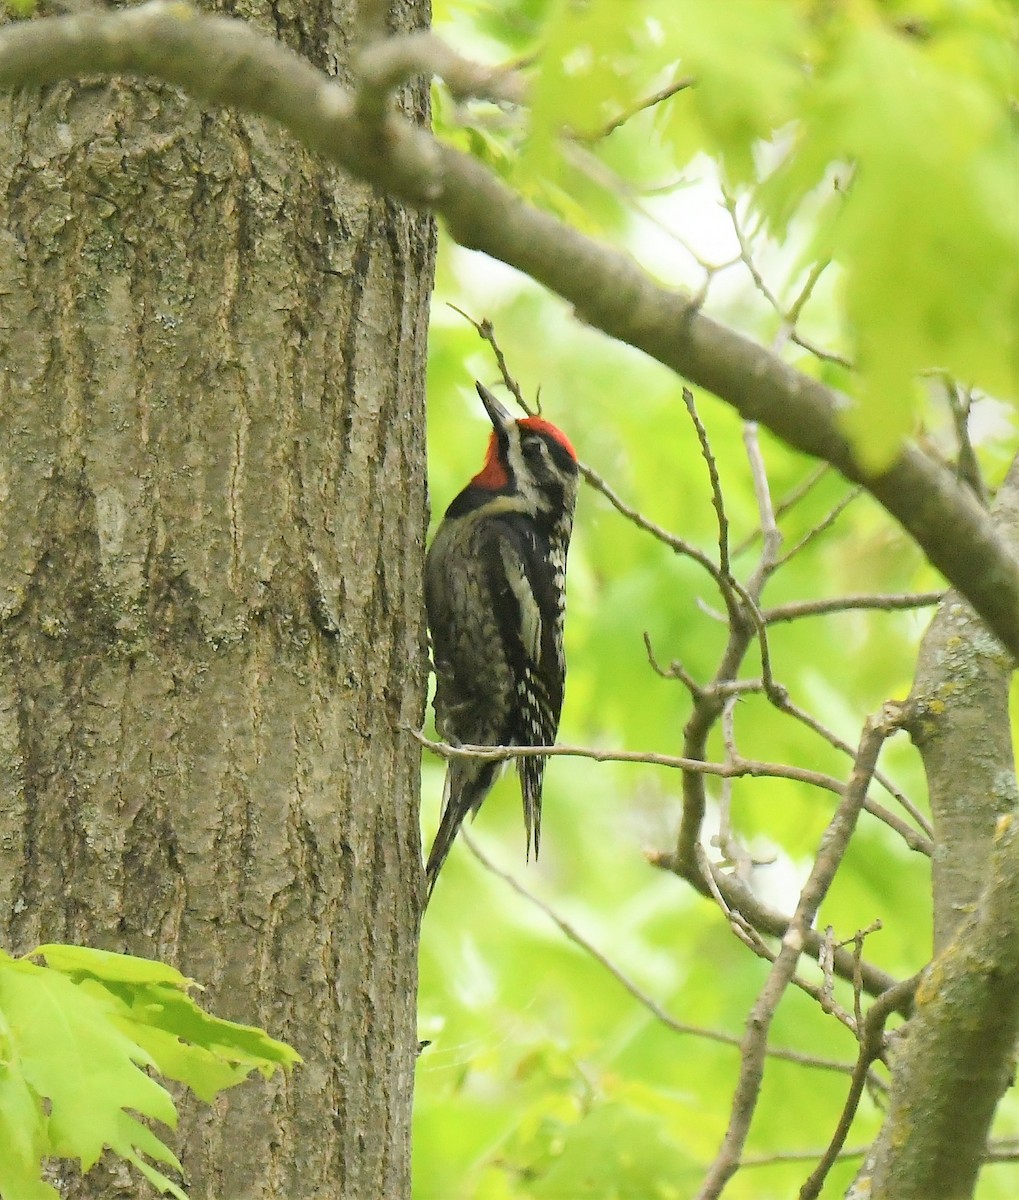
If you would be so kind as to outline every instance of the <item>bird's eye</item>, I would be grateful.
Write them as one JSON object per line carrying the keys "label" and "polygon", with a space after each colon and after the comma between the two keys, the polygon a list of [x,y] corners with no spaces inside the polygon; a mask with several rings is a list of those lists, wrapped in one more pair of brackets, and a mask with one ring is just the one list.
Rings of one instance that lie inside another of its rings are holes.
{"label": "bird's eye", "polygon": [[526,459],[532,463],[536,463],[542,460],[544,456],[544,446],[541,440],[536,438],[532,438],[523,442],[522,451]]}

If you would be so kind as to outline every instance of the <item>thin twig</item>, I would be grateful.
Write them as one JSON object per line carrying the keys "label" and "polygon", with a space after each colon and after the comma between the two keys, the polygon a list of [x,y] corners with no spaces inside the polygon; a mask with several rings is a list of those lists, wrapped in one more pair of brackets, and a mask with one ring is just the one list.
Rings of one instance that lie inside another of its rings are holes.
{"label": "thin twig", "polygon": [[[651,865],[678,875],[703,896],[711,899],[715,888],[722,895],[727,907],[738,911],[756,930],[777,938],[783,938],[790,925],[790,917],[764,903],[743,881],[713,865],[711,869],[711,886],[705,878],[696,853],[691,863],[674,853],[646,851],[645,856]],[[865,960],[858,966],[866,994],[877,997],[895,985],[898,980]],[[852,955],[836,945],[834,952],[834,969],[841,979],[853,981],[858,971]],[[817,955],[820,949],[820,936],[816,930],[808,929],[805,936],[805,953]],[[909,1016],[908,1007],[902,1015]]]}
{"label": "thin twig", "polygon": [[517,64],[486,66],[466,59],[432,33],[421,31],[387,37],[384,28],[390,0],[378,4],[372,1],[364,7],[381,11],[366,14],[365,28],[372,36],[362,38],[362,48],[356,57],[355,66],[362,85],[381,95],[392,94],[395,89],[417,76],[441,78],[455,100],[481,99],[500,104],[520,105],[526,102],[526,83],[516,70]]}
{"label": "thin twig", "polygon": [[664,679],[678,679],[686,688],[695,701],[703,690],[678,660],[673,660],[667,668],[661,666],[657,660],[652,645],[649,632],[644,631],[643,638],[649,663],[654,671]]}
{"label": "thin twig", "polygon": [[826,1003],[834,1003],[834,944],[835,940],[833,927],[829,924],[823,931],[820,951],[818,955],[818,964],[823,977],[822,996]]}
{"label": "thin twig", "polygon": [[988,507],[989,495],[971,439],[969,429],[969,419],[973,398],[972,391],[960,389],[956,381],[946,374],[943,378],[948,405],[955,429],[958,449],[956,464],[956,476],[968,486],[982,506]]}
{"label": "thin twig", "polygon": [[[774,506],[776,520],[780,518],[809,494],[832,470],[828,464],[821,464],[816,466]],[[746,552],[763,534],[763,529],[758,527],[733,549],[733,556],[737,557]]]}
{"label": "thin twig", "polygon": [[863,989],[862,982],[862,966],[864,945],[867,937],[883,928],[883,924],[880,919],[876,919],[865,929],[859,930],[849,939],[843,945],[851,944],[853,948],[854,972],[853,984],[854,998],[854,1016],[859,1029],[863,1023],[862,1000]]}
{"label": "thin twig", "polygon": [[573,133],[574,137],[586,141],[597,141],[606,137],[640,113],[646,111],[671,98],[681,92],[695,86],[697,80],[692,76],[683,76],[649,96],[638,101],[607,122],[600,130],[592,134],[583,134]]}
{"label": "thin twig", "polygon": [[[405,725],[405,729],[426,749],[444,759],[479,759],[485,761],[501,761],[529,757],[578,757],[600,762],[637,763],[725,779],[746,778],[778,778],[800,783],[843,796],[846,787],[836,777],[817,771],[786,764],[739,757],[721,763],[648,751],[607,750],[564,744],[552,746],[504,746],[454,745],[442,741],[429,739],[420,731]],[[868,796],[864,802],[865,810],[897,833],[910,848],[929,857],[933,853],[932,842]]]}
{"label": "thin twig", "polygon": [[[524,886],[516,877],[497,866],[483,851],[471,833],[464,828],[460,835],[472,853],[487,870],[500,879],[552,921],[569,940],[582,949],[602,967],[642,1006],[666,1027],[675,1033],[692,1036],[739,1048],[741,1039],[734,1034],[678,1021],[666,1011],[619,967],[551,906]],[[855,1064],[805,1054],[791,1049],[768,1047],[769,1057],[818,1069],[851,1075]]]}
{"label": "thin twig", "polygon": [[859,610],[901,611],[927,607],[940,603],[945,594],[942,590],[916,593],[859,594],[805,601],[791,602],[762,610],[762,616],[766,624],[771,625],[803,618]]}
{"label": "thin twig", "polygon": [[1019,1162],[1019,1141],[990,1142],[984,1160],[987,1163]]}
{"label": "thin twig", "polygon": [[803,287],[800,292],[785,312],[785,320],[790,332],[794,331],[799,318],[806,304],[812,295],[816,285],[831,262],[831,258],[819,260],[813,264],[809,271]]}
{"label": "thin twig", "polygon": [[[764,961],[774,964],[777,955],[762,939],[753,925],[738,908],[730,906],[723,895],[719,885],[720,873],[718,868],[710,863],[702,846],[697,846],[697,859],[712,896],[725,916],[732,931],[752,952]],[[806,980],[794,972],[789,982],[816,1001],[825,1013],[835,1017],[856,1037],[857,1028],[853,1017],[836,1002],[825,985],[819,986]],[[725,878],[738,879],[737,873],[730,873]]]}
{"label": "thin twig", "polygon": [[847,1097],[831,1140],[816,1167],[800,1189],[799,1200],[816,1200],[827,1176],[840,1154],[856,1113],[867,1079],[871,1064],[884,1053],[884,1025],[891,1014],[898,1009],[902,1001],[914,995],[920,979],[919,974],[901,982],[875,1001],[859,1027],[860,1049]]}
{"label": "thin twig", "polygon": [[579,467],[582,476],[590,486],[603,495],[618,512],[638,528],[646,532],[678,554],[689,558],[700,565],[712,578],[721,589],[723,587],[718,567],[707,555],[689,543],[661,527],[621,499],[605,480],[586,464],[580,462]]}
{"label": "thin twig", "polygon": [[740,251],[740,256],[756,288],[776,314],[784,320],[785,315],[782,305],[765,281],[754,260],[751,247],[738,214],[736,197],[724,187],[721,193],[724,206],[729,216]]}
{"label": "thin twig", "polygon": [[683,401],[694,427],[703,458],[707,467],[713,507],[715,511],[718,529],[719,569],[722,580],[727,581],[731,576],[728,538],[729,526],[717,463],[709,441],[707,431],[697,411],[692,391],[685,386],[682,390]]}
{"label": "thin twig", "polygon": [[662,194],[671,194],[686,181],[673,181],[659,185],[643,185],[638,191],[623,177],[585,147],[574,142],[566,145],[565,154],[569,164],[595,183],[609,191],[636,215],[681,248],[706,275],[694,298],[695,305],[699,308],[704,304],[711,282],[716,275],[741,263],[739,255],[719,263],[713,263],[705,259],[673,225],[663,219],[644,202],[647,198]]}
{"label": "thin twig", "polygon": [[703,877],[707,883],[711,894],[736,936],[759,957],[768,958],[770,952],[758,933],[739,911],[729,906],[722,895],[715,878],[715,874],[702,845],[697,845],[697,858]]}
{"label": "thin twig", "polygon": [[[875,770],[874,778],[905,810],[920,827],[925,836],[920,838],[914,830],[878,804],[868,799],[865,805],[867,811],[878,817],[902,836],[911,849],[917,850],[929,856],[933,853],[932,843],[933,827],[930,821],[884,773]],[[856,753],[852,746],[806,711],[794,703],[786,690],[782,689],[767,694],[768,698],[774,706],[818,734],[834,748],[851,757]]]}
{"label": "thin twig", "polygon": [[609,750],[563,744],[551,746],[505,746],[455,745],[429,739],[419,731],[404,724],[403,729],[414,737],[422,747],[444,759],[478,759],[484,761],[501,761],[529,757],[577,757],[599,762],[638,763],[726,778],[759,777],[787,779],[817,787],[841,796],[846,788],[840,780],[824,773],[785,764],[740,758],[730,763],[720,763],[643,751]]}
{"label": "thin twig", "polygon": [[[782,1151],[766,1154],[744,1156],[740,1162],[740,1169],[790,1163],[815,1161],[824,1151],[820,1149],[794,1151]],[[855,1147],[842,1148],[838,1156],[839,1161],[866,1156],[870,1148],[869,1144]]]}
{"label": "thin twig", "polygon": [[786,564],[817,538],[831,527],[850,504],[866,491],[861,484],[852,489],[836,503],[826,516],[816,524],[777,561],[775,565],[776,569]]}
{"label": "thin twig", "polygon": [[748,1017],[743,1043],[740,1077],[735,1091],[729,1125],[721,1147],[698,1193],[698,1200],[715,1200],[737,1169],[760,1093],[768,1032],[780,999],[791,981],[805,944],[805,936],[844,856],[859,816],[881,747],[894,727],[889,705],[880,717],[867,720],[843,800],[825,831],[813,865],[769,976]]}
{"label": "thin twig", "polygon": [[837,365],[851,371],[854,365],[850,359],[837,352],[825,349],[797,332],[793,332],[788,339],[812,356],[822,361]]}
{"label": "thin twig", "polygon": [[526,401],[518,382],[509,370],[507,361],[496,337],[493,323],[487,317],[478,321],[456,305],[447,302],[449,307],[473,326],[481,339],[489,344],[493,352],[503,383],[513,396],[520,408],[529,416],[535,415],[537,409]]}
{"label": "thin twig", "polygon": [[778,565],[778,553],[783,538],[778,528],[765,465],[759,441],[757,422],[744,422],[743,437],[759,512],[760,529],[763,540],[761,557],[747,589],[754,595],[755,601],[759,600],[765,584]]}
{"label": "thin twig", "polygon": [[[719,800],[719,827],[717,837],[717,845],[725,861],[732,864],[734,874],[745,883],[749,882],[754,860],[734,835],[731,825],[732,778],[726,778],[721,781],[721,792]],[[731,696],[726,699],[721,716],[722,737],[727,762],[736,762],[741,758],[736,747],[735,712],[739,696]],[[702,869],[707,877],[711,877],[711,871],[702,862]]]}
{"label": "thin twig", "polygon": [[745,232],[737,211],[737,202],[732,194],[723,189],[723,204],[729,215],[740,251],[740,258],[750,275],[755,287],[781,321],[781,326],[775,340],[777,347],[787,339],[821,361],[832,362],[851,370],[852,364],[844,356],[817,346],[802,335],[795,328],[797,321],[819,278],[829,264],[829,259],[816,263],[808,276],[805,286],[789,308],[785,308],[766,282],[754,260],[750,239]]}

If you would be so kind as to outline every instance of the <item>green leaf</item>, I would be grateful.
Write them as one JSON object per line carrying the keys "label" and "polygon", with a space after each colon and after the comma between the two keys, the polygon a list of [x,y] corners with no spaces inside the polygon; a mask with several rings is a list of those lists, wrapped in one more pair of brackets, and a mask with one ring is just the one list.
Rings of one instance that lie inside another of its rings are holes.
{"label": "green leaf", "polygon": [[113,1005],[110,999],[91,995],[58,972],[24,961],[7,963],[0,973],[0,1008],[5,1014],[26,1083],[35,1094],[49,1101],[48,1140],[54,1153],[79,1159],[86,1170],[93,1165],[106,1145],[127,1157],[141,1141],[150,1139],[146,1129],[124,1111],[128,1108],[175,1126],[177,1116],[169,1094],[139,1068],[153,1063],[149,1055],[111,1022]]}
{"label": "green leaf", "polygon": [[[218,1018],[204,1011],[187,993],[187,988],[199,986],[175,969],[157,961],[76,946],[50,945],[37,947],[32,956],[44,954],[50,967],[93,985],[92,991],[101,998],[120,1000],[118,1016],[137,1043],[160,1047],[165,1062],[156,1062],[160,1070],[194,1088],[204,1098],[209,1086],[210,1057],[220,1065],[212,1075],[237,1082],[253,1067],[270,1076],[278,1065],[287,1067],[301,1061],[299,1054],[287,1045],[272,1038],[261,1029]],[[167,1070],[165,1064],[173,1060],[179,1073]],[[178,1039],[178,1047],[172,1052],[167,1039]],[[235,1076],[234,1066],[246,1068],[240,1076]],[[190,1076],[186,1064],[191,1061],[196,1071]]]}
{"label": "green leaf", "polygon": [[[141,1041],[146,1035],[144,1026],[177,1038],[191,1047],[206,1051],[224,1063],[242,1066],[248,1070],[255,1068],[268,1077],[279,1066],[288,1067],[301,1061],[300,1055],[288,1045],[272,1038],[261,1029],[218,1018],[204,1011],[185,993],[165,985],[148,985],[127,992],[117,989],[124,1001],[127,1019],[134,1025],[134,1035]],[[199,1078],[186,1075],[173,1075],[199,1090]],[[205,1062],[204,1056],[199,1055],[195,1060],[196,1067]]]}
{"label": "green leaf", "polygon": [[654,6],[642,0],[557,0],[545,25],[537,71],[530,97],[530,132],[522,154],[534,173],[555,176],[564,168],[560,137],[564,130],[587,137],[596,135],[610,121],[637,102],[656,73],[668,66],[668,55],[649,17]]}
{"label": "green leaf", "polygon": [[656,10],[679,57],[679,70],[695,78],[688,103],[663,106],[660,129],[683,164],[697,149],[718,155],[731,181],[750,180],[754,175],[753,151],[757,143],[771,138],[774,132],[796,116],[805,81],[803,62],[807,47],[806,28],[795,6],[767,0],[739,0],[722,4],[706,4],[701,0],[669,0]]}
{"label": "green leaf", "polygon": [[844,418],[864,465],[876,470],[885,467],[916,420],[920,397],[918,375],[928,369],[943,369],[1002,398],[1019,399],[1014,333],[1019,312],[1019,216],[1015,200],[1019,169],[1019,148],[996,55],[989,58],[948,23],[926,42],[917,42],[875,20],[835,24],[818,66],[791,152],[757,191],[756,202],[778,237],[813,188],[830,188],[839,195],[813,245],[818,255],[832,256],[844,269],[842,297],[858,377],[852,392],[857,404]]}
{"label": "green leaf", "polygon": [[66,944],[45,944],[37,947],[26,958],[45,957],[48,966],[65,974],[87,974],[102,981],[142,984],[155,983],[169,984],[181,988],[197,986],[173,967],[158,961],[86,947]]}
{"label": "green leaf", "polygon": [[[177,1115],[171,1096],[141,1068],[149,1067],[186,1084],[205,1101],[243,1080],[254,1068],[266,1075],[301,1060],[295,1051],[256,1028],[220,1019],[205,1013],[186,992],[194,984],[174,968],[154,961],[76,946],[44,945],[20,960],[0,951],[0,1141],[11,1150],[0,1161],[0,1195],[6,1200],[44,1200],[57,1194],[40,1179],[41,1160],[47,1156],[76,1157],[87,1171],[107,1146],[132,1165],[159,1190],[187,1200],[185,1193],[159,1167],[181,1168],[159,1137],[133,1114],[176,1126]],[[39,955],[47,959],[46,967],[30,960]]]}
{"label": "green leaf", "polygon": [[25,1078],[13,1034],[2,1010],[0,1010],[0,1146],[4,1147],[0,1159],[0,1197],[9,1197],[21,1200],[54,1200],[58,1195],[55,1189],[44,1183],[39,1176],[40,1162],[48,1146],[47,1121],[40,1098]]}

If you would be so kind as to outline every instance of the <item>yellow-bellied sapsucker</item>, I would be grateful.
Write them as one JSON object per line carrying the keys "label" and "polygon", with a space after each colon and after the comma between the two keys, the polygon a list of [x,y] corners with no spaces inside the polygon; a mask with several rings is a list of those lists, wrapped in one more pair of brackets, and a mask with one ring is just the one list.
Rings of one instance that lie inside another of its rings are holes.
{"label": "yellow-bellied sapsucker", "polygon": [[[563,646],[566,565],[578,483],[578,460],[566,435],[539,416],[516,420],[480,382],[476,387],[493,425],[484,467],[450,504],[429,549],[425,569],[425,596],[437,684],[434,702],[437,730],[452,744],[495,746],[544,746],[555,742],[563,699],[566,667]],[[449,762],[445,783],[443,815],[426,867],[429,896],[458,831],[468,813],[477,813],[502,764],[460,757]],[[529,856],[532,843],[537,858],[540,843],[541,797],[545,757],[535,756],[517,759]]]}

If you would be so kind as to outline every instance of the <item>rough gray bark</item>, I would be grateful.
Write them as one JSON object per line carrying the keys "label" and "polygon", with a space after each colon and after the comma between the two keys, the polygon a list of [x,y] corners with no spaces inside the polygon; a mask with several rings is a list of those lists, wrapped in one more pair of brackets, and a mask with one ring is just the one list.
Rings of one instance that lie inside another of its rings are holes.
{"label": "rough gray bark", "polygon": [[[398,1197],[409,1194],[409,1115],[415,1050],[416,933],[419,895],[418,746],[395,731],[422,718],[424,663],[419,573],[425,524],[423,362],[433,247],[432,223],[344,178],[257,118],[201,109],[165,84],[96,81],[1,98],[0,174],[0,726],[0,944],[19,953],[42,941],[73,941],[167,959],[209,987],[202,1000],[220,1015],[262,1025],[300,1050],[306,1062],[286,1081],[244,1083],[210,1109],[188,1102],[176,1143],[193,1199]],[[351,14],[341,2],[244,11],[330,71],[342,60]],[[140,1196],[144,1183],[103,1167],[94,1181],[68,1184],[67,1196]],[[399,5],[402,28],[426,21],[427,7]]]}
{"label": "rough gray bark", "polygon": [[[1010,655],[955,590],[943,600],[923,640],[909,703],[910,731],[924,762],[936,832],[933,877],[935,954],[943,951],[978,898],[987,879],[987,861],[996,820],[1017,808],[1017,791],[1009,714],[1009,689],[1015,665]],[[1013,545],[1019,542],[1019,467],[1014,465],[993,506],[996,524]]]}
{"label": "rough gray bark", "polygon": [[[935,921],[934,959],[917,993],[914,1014],[894,1054],[892,1096],[888,1116],[864,1173],[871,1186],[861,1193],[882,1200],[960,1200],[973,1194],[994,1110],[1010,1078],[1019,1026],[1019,833],[1017,829],[1017,793],[1008,704],[1013,661],[961,596],[952,591],[944,600],[924,638],[907,710],[910,731],[925,764],[934,823],[933,889]],[[1015,463],[994,504],[994,521],[1010,544],[1019,541],[1019,462]]]}

